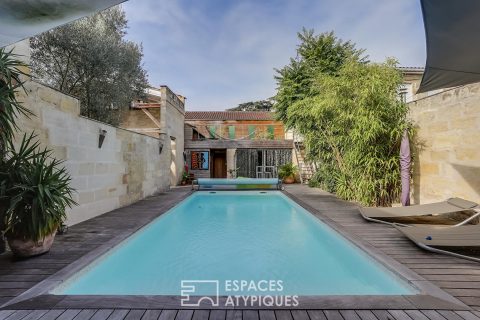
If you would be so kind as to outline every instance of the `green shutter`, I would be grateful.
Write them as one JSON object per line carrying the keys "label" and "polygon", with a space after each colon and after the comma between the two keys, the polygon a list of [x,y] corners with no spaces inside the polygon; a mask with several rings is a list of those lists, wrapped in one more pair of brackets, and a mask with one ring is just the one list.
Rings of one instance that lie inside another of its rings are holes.
{"label": "green shutter", "polygon": [[229,135],[229,139],[235,139],[235,126],[229,126],[228,129]]}
{"label": "green shutter", "polygon": [[274,127],[273,125],[269,125],[267,128],[267,135],[268,139],[274,140],[273,139],[275,138]]}
{"label": "green shutter", "polygon": [[248,137],[249,139],[253,139],[255,135],[255,125],[248,125]]}
{"label": "green shutter", "polygon": [[208,129],[210,137],[210,139],[216,139],[216,126],[209,126]]}

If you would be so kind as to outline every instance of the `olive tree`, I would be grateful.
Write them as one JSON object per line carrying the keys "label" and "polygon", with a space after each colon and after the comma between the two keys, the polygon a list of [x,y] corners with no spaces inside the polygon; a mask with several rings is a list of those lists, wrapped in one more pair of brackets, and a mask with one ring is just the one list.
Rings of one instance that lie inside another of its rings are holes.
{"label": "olive tree", "polygon": [[81,114],[88,117],[116,125],[120,120],[122,110],[127,107],[132,100],[143,95],[143,91],[147,86],[147,80],[146,73],[142,66],[142,47],[130,41],[124,39],[127,26],[127,21],[124,13],[120,7],[114,7],[94,15],[54,29],[31,39],[33,75],[43,82],[62,92],[79,98],[81,103]]}

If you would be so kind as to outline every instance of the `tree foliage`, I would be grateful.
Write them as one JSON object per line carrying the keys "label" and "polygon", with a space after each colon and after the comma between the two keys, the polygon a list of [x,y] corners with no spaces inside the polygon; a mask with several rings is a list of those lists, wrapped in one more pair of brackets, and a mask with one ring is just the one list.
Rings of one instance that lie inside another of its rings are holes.
{"label": "tree foliage", "polygon": [[276,102],[274,106],[276,113],[278,119],[283,121],[289,127],[295,126],[287,114],[288,108],[294,103],[315,94],[315,89],[313,85],[315,79],[318,73],[331,75],[335,75],[348,58],[358,61],[365,62],[367,57],[364,54],[364,50],[356,49],[354,44],[349,41],[343,41],[335,36],[333,32],[324,33],[316,35],[313,30],[308,30],[304,28],[298,35],[300,42],[297,48],[297,58],[290,58],[290,63],[281,69],[277,69],[275,78],[278,86],[276,95],[274,99]]}
{"label": "tree foliage", "polygon": [[236,108],[227,109],[227,111],[270,111],[273,107],[273,103],[271,99],[266,99],[268,100],[262,100],[243,103],[239,104]]}
{"label": "tree foliage", "polygon": [[134,98],[141,97],[147,85],[146,73],[142,66],[141,61],[143,55],[141,46],[124,39],[127,22],[124,12],[117,6],[97,14],[57,28],[31,39],[33,74],[42,81],[60,91],[79,98],[81,103],[81,114],[88,117],[116,125],[120,122],[121,113]]}
{"label": "tree foliage", "polygon": [[[318,170],[313,178],[312,183],[336,194],[343,199],[357,201],[365,205],[389,205],[398,198],[401,188],[399,156],[400,141],[404,130],[409,130],[411,126],[407,118],[408,107],[398,98],[397,91],[402,81],[401,73],[396,69],[396,63],[393,59],[380,64],[367,63],[358,53],[363,52],[349,46],[347,51],[354,54],[337,56],[342,50],[329,50],[324,54],[319,53],[323,47],[323,42],[317,42],[321,46],[315,50],[308,45],[301,44],[300,48],[309,47],[308,51],[317,52],[315,59],[324,60],[307,64],[297,60],[289,66],[293,70],[293,65],[305,68],[300,77],[292,78],[280,77],[278,95],[284,104],[276,109],[278,115],[291,127],[303,135],[308,158],[318,164]],[[292,82],[305,94],[291,95],[285,94],[290,89],[284,87]],[[344,43],[336,39],[337,47]],[[323,35],[328,38],[335,37],[331,34]]]}

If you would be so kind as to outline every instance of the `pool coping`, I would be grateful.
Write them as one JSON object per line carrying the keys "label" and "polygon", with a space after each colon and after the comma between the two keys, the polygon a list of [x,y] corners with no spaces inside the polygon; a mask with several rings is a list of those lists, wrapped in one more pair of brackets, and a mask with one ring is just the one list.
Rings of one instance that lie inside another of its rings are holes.
{"label": "pool coping", "polygon": [[[219,306],[214,306],[201,302],[197,308],[204,309],[347,309],[432,309],[455,310],[471,310],[470,307],[387,255],[359,237],[348,232],[335,222],[292,194],[286,191],[281,191],[284,195],[306,210],[316,218],[326,224],[376,260],[383,266],[421,291],[421,294],[388,296],[371,295],[311,296],[300,296],[298,306],[265,306],[240,304],[233,307],[225,305],[226,297],[219,297]],[[181,296],[117,295],[113,296],[103,295],[53,295],[48,293],[101,256],[109,251],[126,239],[191,196],[195,192],[188,192],[182,199],[173,206],[162,212],[149,221],[134,229],[121,231],[118,235],[42,281],[20,295],[6,302],[0,308],[17,309],[24,309],[47,308],[53,309],[62,308],[135,308],[164,309],[169,308],[192,309],[192,306],[181,306]],[[203,297],[192,297],[193,301]]]}

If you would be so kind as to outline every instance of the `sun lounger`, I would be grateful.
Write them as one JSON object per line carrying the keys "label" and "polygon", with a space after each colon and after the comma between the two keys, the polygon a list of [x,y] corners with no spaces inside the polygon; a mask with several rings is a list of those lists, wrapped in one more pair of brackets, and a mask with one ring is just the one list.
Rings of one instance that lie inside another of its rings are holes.
{"label": "sun lounger", "polygon": [[467,219],[456,225],[456,226],[465,224],[480,215],[480,211],[474,209],[480,209],[477,203],[472,202],[459,198],[451,198],[446,201],[428,204],[399,207],[384,207],[374,208],[364,207],[360,208],[361,215],[367,220],[377,222],[389,224],[394,224],[396,219],[400,218],[413,217],[438,216],[438,215],[454,213],[471,210],[477,211],[478,212]]}
{"label": "sun lounger", "polygon": [[422,248],[429,251],[439,253],[451,255],[453,256],[480,262],[480,258],[473,257],[445,250],[446,249],[460,249],[463,251],[471,249],[480,249],[480,225],[446,226],[405,226],[395,225],[396,228],[417,245]]}

